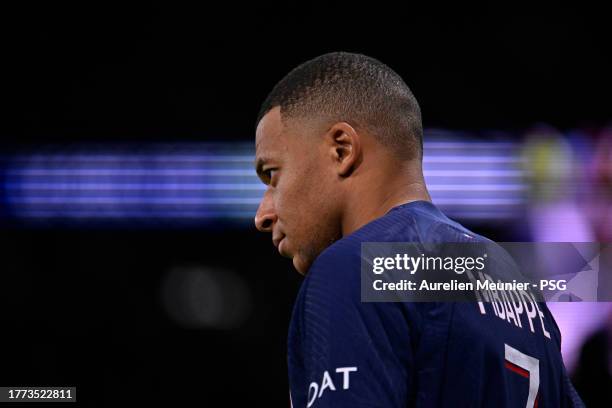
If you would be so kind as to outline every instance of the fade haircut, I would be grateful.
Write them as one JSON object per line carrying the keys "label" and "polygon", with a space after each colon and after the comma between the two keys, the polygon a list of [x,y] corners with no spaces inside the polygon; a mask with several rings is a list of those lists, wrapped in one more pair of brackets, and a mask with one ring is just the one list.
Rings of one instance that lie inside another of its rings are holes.
{"label": "fade haircut", "polygon": [[357,129],[364,129],[373,135],[382,145],[391,149],[399,159],[408,160],[422,157],[422,140],[423,134],[420,109],[417,100],[400,76],[390,68],[376,59],[360,54],[341,52],[332,52],[315,58],[296,67],[277,83],[263,103],[257,118],[256,125],[272,109],[279,105],[282,119],[315,117],[319,119],[328,120],[330,124],[342,121],[347,122]]}

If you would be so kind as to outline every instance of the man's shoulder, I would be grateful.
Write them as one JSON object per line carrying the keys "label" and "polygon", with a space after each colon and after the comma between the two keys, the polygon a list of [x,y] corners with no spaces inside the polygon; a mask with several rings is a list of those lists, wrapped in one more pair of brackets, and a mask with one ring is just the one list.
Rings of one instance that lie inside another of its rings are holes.
{"label": "man's shoulder", "polygon": [[365,225],[349,235],[335,242],[328,247],[316,258],[308,272],[308,281],[319,281],[326,286],[334,286],[335,282],[348,289],[351,281],[356,291],[361,267],[361,249],[363,243],[372,242],[402,242],[425,243],[468,242],[490,242],[489,240],[472,232],[458,223],[448,218],[436,207],[431,202],[417,201],[408,203],[395,207],[383,216]]}

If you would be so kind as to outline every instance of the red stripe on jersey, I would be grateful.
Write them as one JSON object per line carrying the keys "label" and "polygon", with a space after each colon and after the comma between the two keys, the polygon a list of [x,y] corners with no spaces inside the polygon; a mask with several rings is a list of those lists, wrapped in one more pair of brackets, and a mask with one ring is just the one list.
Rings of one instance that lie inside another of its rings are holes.
{"label": "red stripe on jersey", "polygon": [[528,371],[525,370],[506,360],[505,363],[505,367],[526,378],[529,378],[529,374]]}

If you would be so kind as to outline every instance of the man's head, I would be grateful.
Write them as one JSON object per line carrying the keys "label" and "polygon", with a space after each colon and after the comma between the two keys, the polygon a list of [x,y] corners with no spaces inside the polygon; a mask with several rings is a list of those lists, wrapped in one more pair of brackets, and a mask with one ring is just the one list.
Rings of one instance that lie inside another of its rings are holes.
{"label": "man's head", "polygon": [[420,169],[422,154],[422,129],[420,111],[417,101],[401,78],[391,69],[375,59],[359,54],[337,52],[320,56],[297,67],[277,84],[264,102],[257,119],[256,140],[256,164],[258,175],[268,186],[256,215],[255,222],[259,230],[272,233],[274,242],[283,256],[291,257],[297,270],[304,274],[321,251],[343,235],[347,214],[368,191],[385,195],[381,187],[408,166]]}

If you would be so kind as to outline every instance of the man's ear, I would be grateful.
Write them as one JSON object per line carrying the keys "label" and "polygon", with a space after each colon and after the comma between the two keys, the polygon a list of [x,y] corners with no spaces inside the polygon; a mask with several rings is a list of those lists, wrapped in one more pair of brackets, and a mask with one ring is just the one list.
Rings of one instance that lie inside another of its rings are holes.
{"label": "man's ear", "polygon": [[339,176],[343,177],[347,177],[358,167],[362,160],[362,146],[360,134],[349,124],[345,122],[339,122],[330,127],[326,135],[332,158],[337,165],[337,171]]}

